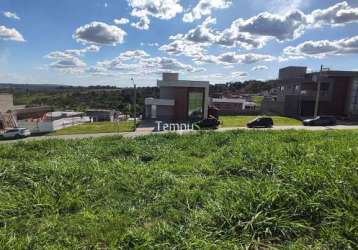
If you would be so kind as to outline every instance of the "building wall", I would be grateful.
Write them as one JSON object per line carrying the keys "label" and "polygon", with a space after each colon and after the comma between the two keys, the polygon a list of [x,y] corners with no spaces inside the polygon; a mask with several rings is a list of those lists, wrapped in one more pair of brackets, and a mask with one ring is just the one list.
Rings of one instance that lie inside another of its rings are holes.
{"label": "building wall", "polygon": [[213,105],[220,110],[218,111],[219,115],[237,115],[243,112],[243,104],[241,103],[237,103],[219,102],[214,102]]}
{"label": "building wall", "polygon": [[157,119],[158,119],[162,121],[172,121],[174,118],[174,107],[172,106],[157,106]]}
{"label": "building wall", "polygon": [[307,67],[287,67],[279,70],[279,79],[282,80],[288,79],[299,78],[304,77],[307,71]]}
{"label": "building wall", "polygon": [[182,87],[176,87],[175,90],[175,100],[174,115],[174,119],[177,121],[187,121],[188,119],[188,88]]}
{"label": "building wall", "polygon": [[13,104],[13,96],[10,94],[0,94],[0,112],[3,113],[7,112],[9,110],[13,109],[14,105]]}

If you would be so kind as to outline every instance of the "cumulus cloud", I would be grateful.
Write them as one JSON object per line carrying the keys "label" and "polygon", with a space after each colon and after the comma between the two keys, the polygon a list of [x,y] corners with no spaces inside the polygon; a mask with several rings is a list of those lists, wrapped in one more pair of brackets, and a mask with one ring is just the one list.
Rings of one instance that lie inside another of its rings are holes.
{"label": "cumulus cloud", "polygon": [[59,59],[73,57],[78,57],[83,55],[89,52],[94,53],[99,52],[100,49],[101,48],[95,45],[91,45],[82,49],[71,49],[63,51],[57,51],[51,52],[47,55],[45,57],[49,59]]}
{"label": "cumulus cloud", "polygon": [[[264,47],[268,41],[274,39],[280,42],[289,41],[296,39],[301,36],[309,28],[318,28],[324,25],[342,25],[347,23],[358,22],[358,8],[353,8],[345,1],[332,6],[326,9],[318,9],[309,14],[305,14],[296,8],[304,3],[300,0],[290,1],[289,8],[282,14],[273,14],[268,12],[264,12],[247,19],[240,18],[232,22],[230,26],[222,30],[216,30],[212,28],[216,23],[216,19],[209,16],[203,23],[183,34],[178,34],[171,37],[171,40],[176,40],[189,41],[195,43],[199,43],[203,46],[219,45],[227,47],[240,47],[248,50],[251,49]],[[202,0],[197,5],[185,18],[189,21],[201,18],[204,14],[198,10],[202,8],[200,3],[207,3]],[[274,4],[286,4],[287,0],[276,0]],[[210,6],[215,5],[214,1],[206,1],[209,3],[205,7],[212,10]],[[197,18],[195,18],[193,13],[195,8],[198,8]]]}
{"label": "cumulus cloud", "polygon": [[177,60],[172,58],[162,57],[156,57],[154,58],[142,59],[140,62],[141,66],[146,70],[152,71],[153,73],[170,72],[201,72],[206,70],[203,68],[196,68],[188,64],[186,64],[182,63]]}
{"label": "cumulus cloud", "polygon": [[166,20],[174,18],[177,14],[183,12],[183,7],[180,5],[178,0],[128,0],[128,5],[132,8],[131,15],[140,19],[138,23],[132,23],[132,26],[137,28],[146,30],[149,29],[150,20],[149,17],[153,17]]}
{"label": "cumulus cloud", "polygon": [[296,10],[284,15],[277,15],[266,12],[262,13],[258,15],[245,20],[241,18],[233,22],[233,26],[240,32],[248,33],[252,35],[271,37],[275,38],[279,41],[283,41],[290,40],[294,39],[300,36],[303,32],[305,27],[306,22],[306,17],[300,10]]}
{"label": "cumulus cloud", "polygon": [[25,42],[25,41],[21,33],[19,32],[14,28],[8,28],[4,26],[0,25],[0,39],[5,40],[9,40],[19,42]]}
{"label": "cumulus cloud", "polygon": [[232,4],[232,0],[200,0],[198,3],[190,12],[186,13],[183,17],[183,21],[186,22],[192,22],[197,19],[201,19],[203,15],[204,16],[210,16],[213,10],[216,9],[223,9],[228,8]]}
{"label": "cumulus cloud", "polygon": [[178,34],[170,38],[173,40],[185,40],[197,43],[201,43],[207,46],[214,44],[229,47],[236,47],[238,46],[246,49],[261,48],[271,39],[276,39],[280,41],[292,40],[298,37],[303,33],[306,23],[306,16],[300,11],[296,10],[284,15],[276,15],[265,12],[248,19],[237,19],[227,28],[221,31],[215,30],[211,27],[216,23],[216,18],[209,17],[200,25],[195,28],[190,30],[185,34]]}
{"label": "cumulus cloud", "polygon": [[71,49],[63,51],[55,51],[51,52],[44,57],[53,61],[53,62],[48,65],[49,67],[50,68],[61,71],[67,73],[82,73],[86,70],[87,64],[78,57],[82,56],[87,53],[95,53],[99,51],[100,49],[101,48],[95,45],[91,45],[82,49]]}
{"label": "cumulus cloud", "polygon": [[3,11],[3,15],[8,18],[18,20],[20,20],[20,17],[15,13],[9,11],[5,11],[4,13]]}
{"label": "cumulus cloud", "polygon": [[78,73],[83,72],[86,66],[87,66],[85,62],[76,57],[69,57],[67,58],[63,58],[55,61],[48,66],[53,69],[54,69],[68,73]]}
{"label": "cumulus cloud", "polygon": [[258,65],[256,66],[255,66],[250,70],[255,71],[267,70],[269,68],[267,66],[263,65]]}
{"label": "cumulus cloud", "polygon": [[199,72],[205,69],[193,67],[193,65],[185,64],[177,60],[172,58],[162,57],[149,57],[150,55],[144,51],[140,50],[136,50],[134,51],[125,51],[115,58],[111,60],[107,60],[98,62],[95,69],[102,71],[116,72],[137,74],[140,73],[153,74],[163,72]]}
{"label": "cumulus cloud", "polygon": [[354,54],[358,53],[358,36],[354,36],[354,37],[331,41],[327,40],[313,41],[307,41],[294,47],[290,46],[284,49],[284,56],[287,58],[298,58],[309,57],[322,58],[328,55],[337,55],[350,54]]}
{"label": "cumulus cloud", "polygon": [[237,78],[245,78],[249,75],[245,72],[239,71],[235,71],[237,72],[233,72],[231,73],[232,77]]}
{"label": "cumulus cloud", "polygon": [[166,45],[161,46],[158,50],[164,51],[171,55],[175,55],[179,56],[180,55],[184,55],[188,57],[200,57],[204,54],[206,50],[199,44],[192,42],[184,40],[176,40]]}
{"label": "cumulus cloud", "polygon": [[124,25],[129,23],[130,22],[129,19],[125,18],[121,18],[119,19],[114,19],[113,22],[117,25]]}
{"label": "cumulus cloud", "polygon": [[170,53],[168,54],[183,55],[194,57],[201,56],[202,52],[204,51],[203,47],[211,45],[216,42],[217,35],[210,26],[216,23],[216,19],[208,17],[203,23],[195,28],[190,30],[185,34],[178,34],[169,38],[172,42],[166,45],[164,45],[159,49]]}
{"label": "cumulus cloud", "polygon": [[350,6],[349,5],[346,1],[344,1],[325,9],[319,9],[312,12],[309,16],[309,20],[311,24],[315,27],[318,27],[326,25],[342,25],[347,23],[358,22],[358,8],[354,8]]}
{"label": "cumulus cloud", "polygon": [[124,39],[127,33],[117,26],[109,25],[105,23],[101,22],[96,22],[96,21],[85,25],[78,28],[73,35],[73,38],[78,42],[85,44],[109,45],[116,45],[124,42]]}
{"label": "cumulus cloud", "polygon": [[148,30],[149,28],[150,23],[150,19],[146,16],[141,16],[143,17],[140,17],[139,21],[134,23],[131,23],[131,26],[138,29],[143,30]]}
{"label": "cumulus cloud", "polygon": [[194,61],[199,64],[206,63],[220,64],[224,65],[241,64],[251,64],[264,61],[271,61],[275,60],[275,57],[265,54],[257,54],[253,53],[243,54],[239,54],[235,52],[226,52],[228,53],[224,53],[217,56],[211,55],[204,55],[203,57],[199,58],[195,58]]}

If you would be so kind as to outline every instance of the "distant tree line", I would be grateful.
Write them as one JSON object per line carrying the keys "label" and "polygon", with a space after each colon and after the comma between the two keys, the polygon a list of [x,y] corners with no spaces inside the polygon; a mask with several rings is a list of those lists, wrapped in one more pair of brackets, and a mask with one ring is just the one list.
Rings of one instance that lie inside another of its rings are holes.
{"label": "distant tree line", "polygon": [[[51,106],[58,110],[66,110],[83,111],[87,109],[101,109],[118,110],[124,113],[129,114],[133,108],[134,88],[119,88],[112,86],[91,86],[87,87],[59,85],[37,85],[15,84],[0,84],[0,92],[6,92],[14,94],[15,105],[25,105],[30,107],[37,106]],[[225,84],[210,85],[210,94],[226,92],[239,93],[249,93],[256,94],[269,89],[274,85],[274,81],[261,81],[252,80],[241,82],[229,82]],[[155,87],[139,87],[137,90],[137,107],[138,113],[144,113],[144,99],[148,97],[159,98],[159,88]]]}

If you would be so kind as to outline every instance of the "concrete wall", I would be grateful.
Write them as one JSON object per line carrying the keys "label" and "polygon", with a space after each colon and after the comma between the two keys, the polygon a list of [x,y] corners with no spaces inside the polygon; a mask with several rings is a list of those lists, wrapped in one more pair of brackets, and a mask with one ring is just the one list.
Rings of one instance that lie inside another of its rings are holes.
{"label": "concrete wall", "polygon": [[281,68],[279,71],[279,79],[282,80],[288,79],[299,78],[304,77],[307,71],[307,67],[288,67],[284,68]]}
{"label": "concrete wall", "polygon": [[90,121],[89,117],[85,117],[81,118],[79,117],[75,117],[77,118],[66,118],[58,120],[45,122],[30,121],[26,121],[24,120],[18,121],[18,127],[27,128],[33,133],[46,133],[56,131],[64,128],[69,127],[83,123],[89,122]]}
{"label": "concrete wall", "polygon": [[275,101],[268,99],[270,98],[265,98],[262,103],[261,106],[261,110],[263,114],[272,114],[283,115],[284,113],[284,102],[282,101]]}
{"label": "concrete wall", "polygon": [[0,94],[0,111],[1,113],[5,113],[6,112],[14,107],[13,102],[13,96],[10,94]]}

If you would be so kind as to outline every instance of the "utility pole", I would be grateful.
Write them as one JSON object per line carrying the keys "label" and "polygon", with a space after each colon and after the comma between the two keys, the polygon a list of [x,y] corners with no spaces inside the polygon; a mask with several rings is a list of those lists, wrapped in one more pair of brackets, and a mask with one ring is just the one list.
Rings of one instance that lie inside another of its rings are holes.
{"label": "utility pole", "polygon": [[317,83],[317,90],[315,102],[314,117],[315,119],[318,116],[319,102],[321,86],[321,82],[323,67],[323,65],[321,65],[321,68],[318,76]]}
{"label": "utility pole", "polygon": [[136,85],[133,78],[131,78],[134,88],[134,109],[133,107],[134,115],[134,128],[136,128],[137,122],[136,108],[136,104],[137,100],[135,99],[137,99],[136,92]]}

